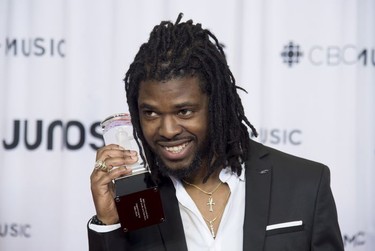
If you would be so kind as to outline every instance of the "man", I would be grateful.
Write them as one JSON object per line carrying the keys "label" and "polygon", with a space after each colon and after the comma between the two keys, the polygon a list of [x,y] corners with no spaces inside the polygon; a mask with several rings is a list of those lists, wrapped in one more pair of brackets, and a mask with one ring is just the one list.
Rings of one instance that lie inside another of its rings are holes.
{"label": "man", "polygon": [[[137,154],[115,145],[108,145],[98,150],[96,160],[103,164],[91,174],[91,185],[96,214],[89,223],[89,250],[252,250],[328,250],[341,251],[343,247],[334,200],[330,188],[329,169],[324,165],[283,153],[252,141],[248,132],[248,127],[255,136],[257,132],[245,115],[233,76],[227,64],[222,47],[212,33],[191,21],[181,22],[181,13],[175,23],[163,22],[154,28],[147,43],[141,46],[125,77],[127,100],[135,131],[144,147],[145,155],[153,177],[159,186],[166,218],[163,223],[125,233],[119,228],[119,218],[113,198],[112,180],[132,172],[126,166],[138,160]],[[121,168],[112,169],[113,165]]]}

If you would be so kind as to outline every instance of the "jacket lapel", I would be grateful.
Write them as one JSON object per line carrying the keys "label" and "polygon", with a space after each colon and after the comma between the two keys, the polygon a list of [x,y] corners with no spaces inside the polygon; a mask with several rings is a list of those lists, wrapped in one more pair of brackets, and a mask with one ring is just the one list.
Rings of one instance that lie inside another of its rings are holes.
{"label": "jacket lapel", "polygon": [[250,250],[257,251],[263,250],[268,219],[270,197],[272,169],[272,165],[266,161],[267,150],[259,144],[255,142],[251,144],[251,155],[249,161],[245,162],[246,182],[246,204],[245,213],[243,246],[244,250]]}
{"label": "jacket lapel", "polygon": [[175,189],[171,180],[169,178],[164,184],[160,186],[160,190],[161,198],[163,203],[163,207],[166,219],[166,221],[160,224],[159,223],[159,228],[162,240],[165,246],[166,250],[174,251],[176,250],[187,251],[187,246],[186,242],[181,218],[177,199],[175,195]]}

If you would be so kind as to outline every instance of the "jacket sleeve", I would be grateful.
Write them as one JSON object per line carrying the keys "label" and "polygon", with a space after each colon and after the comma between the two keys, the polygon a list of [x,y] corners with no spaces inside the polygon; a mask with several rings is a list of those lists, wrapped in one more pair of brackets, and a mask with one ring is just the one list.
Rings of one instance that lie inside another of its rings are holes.
{"label": "jacket sleeve", "polygon": [[103,233],[99,233],[87,227],[88,231],[88,239],[89,251],[122,251],[127,250],[126,247],[126,240],[123,233],[121,229],[119,229],[109,232]]}
{"label": "jacket sleeve", "polygon": [[325,166],[322,171],[321,178],[315,205],[313,224],[312,234],[311,249],[313,251],[339,251],[344,250],[342,238],[338,222],[337,215],[336,207],[330,186],[330,173],[329,168]]}

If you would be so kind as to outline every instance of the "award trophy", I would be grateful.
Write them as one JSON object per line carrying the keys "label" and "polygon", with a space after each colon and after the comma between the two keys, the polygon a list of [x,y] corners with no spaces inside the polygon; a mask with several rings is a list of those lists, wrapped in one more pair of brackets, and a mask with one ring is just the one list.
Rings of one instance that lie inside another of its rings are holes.
{"label": "award trophy", "polygon": [[[147,165],[143,163],[139,154],[138,161],[128,167],[132,167],[132,174],[114,180],[115,190],[115,201],[121,226],[124,232],[135,230],[144,227],[156,224],[161,223],[165,220],[159,189],[152,179]],[[125,113],[120,113],[109,117],[102,121],[101,125],[103,132],[103,137],[106,145],[111,144],[117,144],[128,150],[136,150],[138,153],[143,150],[139,148],[133,136],[133,130],[130,115]]]}

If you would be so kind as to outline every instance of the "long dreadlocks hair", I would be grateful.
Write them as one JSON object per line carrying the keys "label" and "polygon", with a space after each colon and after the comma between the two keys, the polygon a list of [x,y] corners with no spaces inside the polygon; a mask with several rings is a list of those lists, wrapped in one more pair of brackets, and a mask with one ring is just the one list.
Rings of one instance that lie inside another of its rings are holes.
{"label": "long dreadlocks hair", "polygon": [[247,126],[252,130],[253,135],[257,136],[257,132],[245,116],[243,107],[237,89],[244,90],[237,86],[226,60],[223,47],[209,30],[202,28],[201,24],[193,24],[192,19],[185,22],[180,22],[183,15],[181,12],[174,24],[169,21],[163,21],[152,30],[148,41],[141,46],[125,76],[125,87],[127,100],[134,128],[134,136],[140,145],[139,139],[143,142],[144,152],[141,156],[149,165],[153,178],[159,183],[163,177],[159,171],[153,154],[146,142],[140,124],[138,105],[139,87],[141,81],[150,80],[165,81],[174,78],[190,76],[198,77],[202,91],[209,96],[209,127],[208,139],[209,145],[208,163],[212,163],[209,168],[208,174],[204,178],[204,182],[216,170],[221,169],[228,165],[239,176],[242,170],[241,164],[248,158],[249,138]]}

